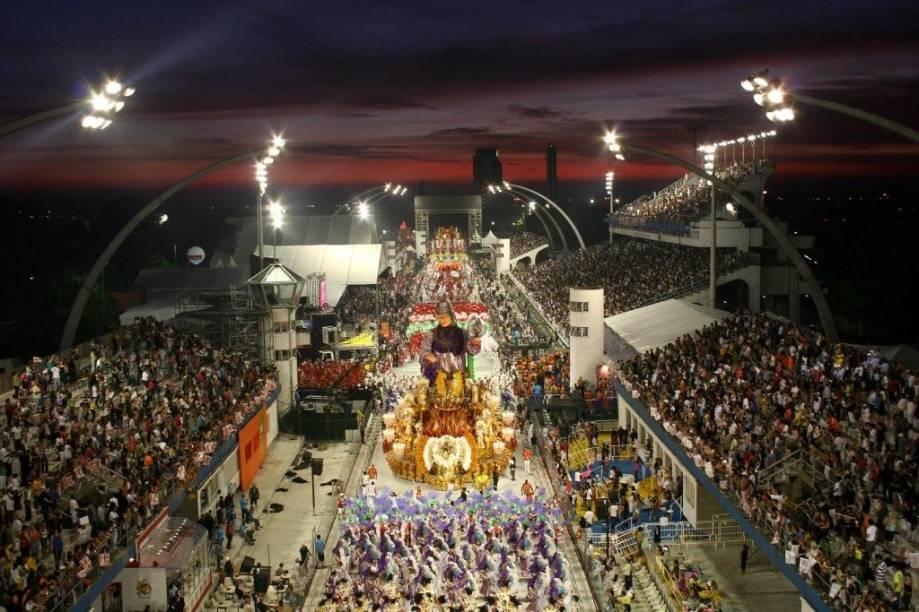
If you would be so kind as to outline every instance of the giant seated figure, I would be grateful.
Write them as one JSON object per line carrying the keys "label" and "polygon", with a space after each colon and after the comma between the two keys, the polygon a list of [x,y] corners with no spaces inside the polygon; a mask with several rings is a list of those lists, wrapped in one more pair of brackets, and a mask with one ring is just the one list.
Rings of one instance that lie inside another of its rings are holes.
{"label": "giant seated figure", "polygon": [[478,337],[467,338],[466,334],[457,324],[449,302],[439,301],[436,308],[437,326],[424,340],[421,361],[423,375],[435,384],[436,398],[462,398],[465,386],[464,379],[467,352],[473,355],[479,354],[482,340]]}

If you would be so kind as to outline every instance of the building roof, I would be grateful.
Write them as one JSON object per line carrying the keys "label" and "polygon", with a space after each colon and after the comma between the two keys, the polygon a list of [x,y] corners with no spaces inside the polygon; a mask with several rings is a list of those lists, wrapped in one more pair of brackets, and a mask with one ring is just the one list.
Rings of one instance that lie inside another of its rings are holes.
{"label": "building roof", "polygon": [[[277,232],[277,245],[367,245],[375,242],[376,229],[372,221],[364,220],[352,215],[342,214],[338,215],[285,215],[283,228]],[[208,262],[209,267],[238,266],[249,272],[250,254],[256,252],[258,240],[256,217],[236,217],[227,219],[227,223],[236,229],[219,242]],[[271,257],[275,238],[274,230],[268,225],[265,219],[266,226],[263,231],[264,256]]]}
{"label": "building roof", "polygon": [[702,328],[714,322],[730,316],[728,312],[694,304],[682,300],[670,299],[603,319],[606,327],[605,350],[611,358],[619,360],[627,359],[641,353],[661,347],[684,335]]}
{"label": "building roof", "polygon": [[324,274],[327,288],[327,303],[332,306],[336,305],[347,285],[375,285],[385,263],[381,244],[345,245],[321,245],[277,246],[277,257],[279,261],[301,276],[306,277],[313,274]]}

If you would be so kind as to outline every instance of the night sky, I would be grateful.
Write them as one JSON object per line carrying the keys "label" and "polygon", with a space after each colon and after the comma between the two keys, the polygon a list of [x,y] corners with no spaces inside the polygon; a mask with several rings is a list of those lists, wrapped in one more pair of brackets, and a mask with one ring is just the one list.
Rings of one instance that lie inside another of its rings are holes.
{"label": "night sky", "polygon": [[[507,177],[520,182],[544,180],[544,146],[552,141],[558,146],[560,180],[601,182],[609,163],[599,139],[605,126],[615,126],[635,142],[691,156],[690,126],[702,129],[702,140],[728,138],[771,126],[739,85],[740,78],[767,65],[793,89],[861,107],[910,124],[919,88],[919,3],[863,1],[811,2],[413,2],[200,2],[69,2],[5,2],[0,67],[0,122],[79,98],[86,85],[113,74],[137,87],[138,92],[108,131],[82,134],[75,121],[50,122],[0,142],[0,190],[162,188],[208,161],[259,146],[272,130],[284,130],[293,152],[273,168],[272,183],[290,188],[383,182],[461,183],[471,179],[471,154],[475,145],[500,147]],[[775,155],[781,177],[826,180],[836,176],[903,177],[919,170],[914,146],[878,129],[816,109],[799,108],[799,121],[781,128]],[[668,178],[678,170],[637,160],[615,168],[620,179]],[[250,182],[251,168],[241,167],[216,174],[209,185],[236,186]]]}

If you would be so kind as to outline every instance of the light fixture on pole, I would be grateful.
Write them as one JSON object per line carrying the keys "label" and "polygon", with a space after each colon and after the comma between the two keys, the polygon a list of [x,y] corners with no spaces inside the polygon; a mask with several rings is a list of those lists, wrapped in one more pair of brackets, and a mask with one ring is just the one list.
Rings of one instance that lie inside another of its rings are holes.
{"label": "light fixture on pole", "polygon": [[273,230],[274,230],[272,244],[273,248],[272,257],[277,263],[277,254],[276,250],[278,238],[278,233],[283,225],[284,209],[279,200],[271,200],[268,205],[268,210]]}
{"label": "light fixture on pole", "polygon": [[[258,185],[257,212],[258,265],[260,270],[264,268],[264,257],[263,202],[268,186],[268,167],[274,163],[275,158],[279,156],[286,144],[285,139],[279,135],[274,135],[266,148],[265,154],[255,162],[255,177]],[[280,227],[279,220],[275,225],[275,231]],[[276,220],[273,215],[272,220]]]}
{"label": "light fixture on pole", "polygon": [[744,90],[753,94],[754,102],[766,109],[765,114],[770,121],[779,122],[787,122],[795,119],[794,102],[822,108],[850,116],[886,129],[914,142],[919,142],[919,132],[913,129],[880,116],[854,107],[797,93],[791,91],[780,81],[772,77],[768,69],[763,69],[741,81],[741,86]]}
{"label": "light fixture on pole", "polygon": [[111,125],[114,115],[122,110],[125,105],[125,98],[131,97],[135,92],[134,88],[125,86],[117,80],[110,80],[98,91],[91,90],[88,100],[89,110],[81,121],[81,127],[89,129],[104,129]]}
{"label": "light fixture on pole", "polygon": [[125,107],[126,99],[132,96],[135,92],[135,88],[126,86],[117,80],[110,79],[97,89],[87,86],[88,95],[85,99],[29,115],[0,126],[0,139],[37,123],[48,120],[69,115],[76,112],[82,112],[84,116],[80,120],[81,126],[86,129],[99,130],[107,128],[112,122],[115,114],[121,111]]}

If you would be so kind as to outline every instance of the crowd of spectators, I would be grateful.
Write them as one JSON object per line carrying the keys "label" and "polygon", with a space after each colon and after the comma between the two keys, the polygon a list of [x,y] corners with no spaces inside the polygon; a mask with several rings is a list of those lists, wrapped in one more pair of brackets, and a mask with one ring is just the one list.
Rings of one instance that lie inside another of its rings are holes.
{"label": "crowd of spectators", "polygon": [[[343,320],[351,322],[357,322],[376,313],[377,305],[377,287],[373,285],[347,285],[335,308],[336,311]],[[381,293],[392,287],[380,287]],[[388,283],[391,279],[385,280],[381,279],[380,283]]]}
{"label": "crowd of spectators", "polygon": [[362,382],[366,373],[363,362],[356,360],[333,360],[329,361],[306,361],[298,363],[298,387],[305,389],[326,389],[349,390],[357,388]]}
{"label": "crowd of spectators", "polygon": [[547,245],[549,242],[546,236],[527,231],[523,231],[518,233],[513,234],[510,239],[510,257],[514,258],[542,245]]}
{"label": "crowd of spectators", "polygon": [[[515,273],[517,277],[540,305],[545,315],[563,329],[567,328],[569,317],[569,289],[573,287],[601,287],[605,289],[604,302],[604,317],[631,310],[677,292],[704,285],[708,280],[708,250],[617,235],[613,243],[595,245],[563,258],[549,260]],[[718,260],[719,275],[740,267],[744,261],[742,253],[734,249],[720,249]]]}
{"label": "crowd of spectators", "polygon": [[[712,187],[703,180],[693,175],[687,175],[672,184],[648,197],[639,198],[617,210],[615,214],[627,217],[632,217],[666,223],[682,224],[697,220],[704,214],[710,211]],[[760,160],[756,162],[732,164],[716,171],[715,175],[722,180],[731,183],[741,182],[750,174],[761,170],[768,160]]]}
{"label": "crowd of spectators", "polygon": [[495,332],[501,342],[506,346],[530,345],[544,341],[543,334],[539,333],[527,309],[521,309],[520,305],[511,297],[510,290],[502,279],[497,278],[492,266],[486,264],[475,266],[479,276],[479,294],[484,302],[488,307],[490,317],[494,324]]}
{"label": "crowd of spectators", "polygon": [[569,385],[570,360],[568,351],[557,351],[540,355],[533,354],[517,356],[514,361],[514,395],[523,398],[531,396],[540,399],[546,396],[552,396],[563,397],[568,395]]}
{"label": "crowd of spectators", "polygon": [[[827,341],[823,337],[783,321],[756,314],[738,314],[623,364],[624,381],[670,434],[679,440],[692,460],[771,538],[773,544],[785,550],[786,559],[840,608],[863,610],[907,609],[912,596],[910,567],[919,567],[917,519],[917,444],[919,425],[916,412],[919,377],[908,369]],[[766,477],[758,483],[761,469],[801,456],[816,480],[813,494],[799,505],[791,502]]]}
{"label": "crowd of spectators", "polygon": [[[199,337],[179,332],[164,323],[144,318],[91,345],[88,367],[75,354],[34,361],[15,379],[15,389],[3,404],[0,444],[0,518],[3,548],[0,563],[0,603],[8,610],[44,610],[70,604],[90,583],[96,571],[110,563],[121,545],[133,537],[168,500],[170,494],[194,480],[198,466],[205,462],[220,442],[233,435],[248,414],[262,403],[275,385],[272,373],[266,372],[240,354],[227,352]],[[95,481],[99,486],[95,494],[78,498],[73,495]],[[101,483],[121,485],[114,493],[108,493]]]}

